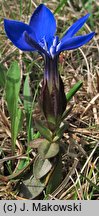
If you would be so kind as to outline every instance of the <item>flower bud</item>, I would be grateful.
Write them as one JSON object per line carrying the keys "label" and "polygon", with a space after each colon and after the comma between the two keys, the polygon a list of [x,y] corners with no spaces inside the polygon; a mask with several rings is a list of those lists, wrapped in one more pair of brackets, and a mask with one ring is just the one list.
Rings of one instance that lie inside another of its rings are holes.
{"label": "flower bud", "polygon": [[60,124],[61,118],[61,117],[66,108],[66,97],[65,95],[63,82],[58,72],[57,71],[57,62],[54,58],[54,60],[50,59],[48,60],[47,58],[47,62],[45,74],[42,85],[41,93],[40,98],[40,105],[45,117],[47,120],[48,125],[51,131],[52,129],[52,131]]}

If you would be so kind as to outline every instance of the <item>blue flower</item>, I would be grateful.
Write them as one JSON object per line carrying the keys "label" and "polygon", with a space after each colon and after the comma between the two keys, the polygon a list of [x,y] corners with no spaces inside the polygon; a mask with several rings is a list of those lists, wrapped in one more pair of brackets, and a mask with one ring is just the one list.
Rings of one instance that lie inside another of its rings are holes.
{"label": "blue flower", "polygon": [[11,20],[4,19],[4,25],[7,36],[11,40],[14,45],[23,51],[38,51],[44,57],[45,65],[43,84],[41,89],[40,100],[40,105],[48,124],[50,130],[54,131],[56,127],[60,124],[62,115],[66,108],[67,103],[64,88],[63,82],[59,73],[58,72],[58,60],[59,54],[63,51],[68,50],[72,50],[80,47],[92,39],[95,33],[94,32],[81,36],[74,36],[84,24],[87,20],[90,14],[88,14],[78,20],[69,28],[61,39],[56,35],[56,22],[54,17],[51,11],[44,5],[40,4],[34,12],[30,19],[29,25],[22,22]]}
{"label": "blue flower", "polygon": [[75,36],[75,35],[84,24],[87,20],[89,16],[89,14],[86,15],[79,19],[69,28],[61,39],[59,39],[59,37],[55,35],[56,31],[56,22],[54,17],[52,13],[45,5],[41,4],[37,7],[37,8],[32,15],[30,19],[29,24],[26,24],[22,22],[13,20],[4,19],[4,25],[6,33],[8,37],[12,42],[15,46],[24,51],[36,51],[40,52],[40,53],[50,57],[50,58],[54,58],[54,57],[59,55],[61,51],[68,50],[72,50],[82,46],[83,45],[92,39],[95,33],[93,32],[90,33],[82,36]]}

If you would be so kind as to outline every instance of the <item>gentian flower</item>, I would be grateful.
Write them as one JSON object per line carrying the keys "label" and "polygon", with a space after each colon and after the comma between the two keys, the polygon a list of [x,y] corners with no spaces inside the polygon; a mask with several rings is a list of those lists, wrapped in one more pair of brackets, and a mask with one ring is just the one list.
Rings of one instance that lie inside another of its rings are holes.
{"label": "gentian flower", "polygon": [[75,36],[75,35],[78,31],[84,24],[87,20],[89,16],[89,14],[86,15],[78,20],[68,29],[60,41],[58,36],[55,36],[56,30],[56,22],[54,17],[50,10],[44,5],[40,4],[31,16],[29,24],[25,24],[25,23],[13,20],[9,20],[5,19],[4,21],[4,25],[6,33],[8,37],[12,42],[15,46],[24,51],[32,51],[36,50],[40,52],[40,53],[44,53],[45,55],[50,57],[53,58],[59,54],[61,52],[65,50],[71,50],[80,47],[86,43],[91,40],[94,35],[94,32],[81,36]]}
{"label": "gentian flower", "polygon": [[45,117],[50,120],[49,121],[53,122],[52,118],[53,119],[54,119],[56,123],[56,118],[57,120],[59,115],[60,117],[64,111],[66,107],[66,98],[65,96],[63,83],[57,68],[59,54],[63,51],[68,50],[72,50],[80,47],[92,39],[95,33],[93,32],[90,33],[82,36],[75,36],[75,35],[84,24],[87,20],[89,16],[89,14],[86,15],[79,19],[69,28],[61,39],[56,35],[56,22],[54,16],[50,10],[43,4],[40,4],[37,8],[32,15],[30,19],[29,24],[26,24],[22,22],[13,20],[4,19],[4,25],[5,31],[8,37],[16,47],[17,47],[23,51],[38,51],[44,57],[45,63],[44,79],[41,96],[41,104]]}

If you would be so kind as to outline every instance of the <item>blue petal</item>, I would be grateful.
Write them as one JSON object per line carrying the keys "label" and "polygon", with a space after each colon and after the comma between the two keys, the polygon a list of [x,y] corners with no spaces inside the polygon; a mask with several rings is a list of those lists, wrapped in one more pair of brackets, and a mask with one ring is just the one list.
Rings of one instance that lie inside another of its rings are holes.
{"label": "blue petal", "polygon": [[[11,20],[4,19],[4,25],[5,31],[8,37],[12,42],[15,46],[24,51],[31,51],[35,50],[34,48],[27,44],[25,40],[24,33],[26,30],[31,36],[31,33],[33,37],[33,32],[31,28],[31,27],[26,24],[22,22]],[[34,37],[35,39],[35,35],[34,33]]]}
{"label": "blue petal", "polygon": [[61,52],[62,51],[75,49],[79,47],[80,47],[88,42],[92,39],[95,34],[93,31],[92,33],[90,33],[86,35],[82,36],[78,36],[71,38],[67,40],[65,41],[67,42],[62,43],[64,42],[60,43],[60,46],[57,53]]}
{"label": "blue petal", "polygon": [[46,54],[44,55],[48,56],[50,55],[46,52],[46,50],[41,47],[30,35],[29,36],[27,32],[25,32],[24,37],[25,35],[25,40],[27,43],[28,44],[32,47],[34,48],[32,49],[36,48],[34,49],[38,51],[42,54]]}
{"label": "blue petal", "polygon": [[30,20],[30,23],[29,24],[34,32],[35,32],[38,42],[39,41],[44,37],[45,38],[47,42],[53,37],[56,31],[56,22],[54,17],[52,13],[45,5],[41,4],[40,4],[34,12]]}
{"label": "blue petal", "polygon": [[73,37],[79,30],[84,24],[87,20],[90,15],[91,14],[88,14],[84,16],[76,21],[66,32],[61,40],[63,42],[68,38]]}

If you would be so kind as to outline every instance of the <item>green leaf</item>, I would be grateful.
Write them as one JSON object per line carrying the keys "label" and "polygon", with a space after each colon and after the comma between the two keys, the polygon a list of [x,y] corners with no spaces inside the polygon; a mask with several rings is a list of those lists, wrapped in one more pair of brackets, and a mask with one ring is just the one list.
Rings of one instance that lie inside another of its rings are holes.
{"label": "green leaf", "polygon": [[[14,171],[15,173],[19,173],[21,170],[24,170],[25,168],[28,167],[29,164],[30,164],[29,158],[26,158],[26,159],[23,158],[23,159],[21,159],[19,160],[16,168],[15,171]],[[25,173],[23,172],[23,173]],[[24,174],[23,175],[24,175]]]}
{"label": "green leaf", "polygon": [[17,111],[14,124],[15,126],[14,125],[15,132],[14,133],[15,139],[16,139],[19,132],[22,128],[23,120],[23,113],[21,109],[17,109]]}
{"label": "green leaf", "polygon": [[42,158],[39,154],[35,159],[33,166],[33,173],[35,177],[35,178],[39,179],[43,177],[51,170],[52,166],[51,162],[47,159],[42,159]]}
{"label": "green leaf", "polygon": [[6,80],[5,94],[8,108],[9,113],[11,120],[11,133],[12,143],[12,147],[13,155],[15,150],[15,145],[17,134],[19,130],[19,127],[21,119],[21,111],[18,110],[19,90],[20,92],[20,70],[17,62],[15,60],[11,65],[7,73]]}
{"label": "green leaf", "polygon": [[67,94],[66,97],[68,103],[71,99],[80,88],[82,85],[83,84],[82,81],[78,81],[70,90]]}
{"label": "green leaf", "polygon": [[29,81],[29,76],[28,74],[25,80],[23,93],[24,97],[24,107],[25,111],[29,113],[30,111],[31,113],[32,105],[32,100],[30,88]]}
{"label": "green leaf", "polygon": [[20,89],[20,70],[17,62],[15,61],[11,64],[10,68],[7,73],[6,86],[5,92],[6,96],[7,106],[8,104],[8,109],[11,119],[15,118],[18,106],[19,91]]}
{"label": "green leaf", "polygon": [[24,106],[26,117],[26,124],[27,132],[27,136],[28,144],[33,138],[33,132],[32,117],[32,99],[30,87],[29,80],[29,76],[28,74],[25,80],[23,93],[24,97]]}
{"label": "green leaf", "polygon": [[17,166],[15,168],[14,172],[11,173],[13,174],[4,177],[4,176],[1,175],[2,178],[3,176],[3,180],[5,177],[6,181],[9,181],[13,179],[21,179],[27,171],[33,162],[33,160],[29,161],[29,159],[27,158],[25,159],[20,159],[18,162]]}
{"label": "green leaf", "polygon": [[90,185],[96,189],[98,192],[99,190],[99,186],[92,182],[89,178],[85,176],[81,173],[80,174],[81,176],[90,183]]}
{"label": "green leaf", "polygon": [[57,155],[59,151],[59,144],[57,143],[50,143],[46,141],[46,142],[43,143],[39,146],[38,151],[41,156],[41,157],[45,159],[45,158],[49,159],[47,158],[51,158]]}
{"label": "green leaf", "polygon": [[38,148],[40,145],[41,144],[47,140],[43,138],[38,138],[33,140],[29,143],[29,146],[32,148]]}
{"label": "green leaf", "polygon": [[43,123],[39,120],[36,120],[35,123],[36,128],[37,128],[42,136],[46,139],[51,142],[52,140],[52,133],[49,129],[44,126],[44,124],[41,124]]}
{"label": "green leaf", "polygon": [[55,167],[53,172],[49,180],[48,185],[46,189],[46,195],[50,194],[58,187],[62,180],[62,160],[60,155],[58,155],[58,158],[57,156]]}
{"label": "green leaf", "polygon": [[40,138],[41,136],[39,131],[33,134],[33,138],[34,140]]}
{"label": "green leaf", "polygon": [[6,79],[7,70],[1,63],[0,66],[0,85],[3,89],[5,87]]}
{"label": "green leaf", "polygon": [[59,13],[59,12],[62,8],[67,2],[67,0],[61,0],[58,6],[54,12],[54,14]]}
{"label": "green leaf", "polygon": [[53,142],[61,139],[64,133],[68,128],[68,124],[65,123],[60,127],[59,128],[56,132],[56,135],[54,139],[53,138]]}

